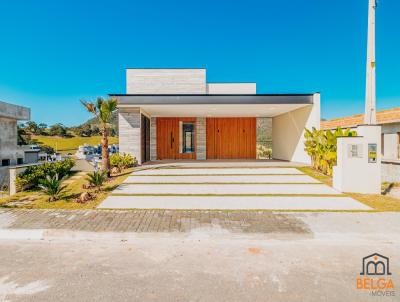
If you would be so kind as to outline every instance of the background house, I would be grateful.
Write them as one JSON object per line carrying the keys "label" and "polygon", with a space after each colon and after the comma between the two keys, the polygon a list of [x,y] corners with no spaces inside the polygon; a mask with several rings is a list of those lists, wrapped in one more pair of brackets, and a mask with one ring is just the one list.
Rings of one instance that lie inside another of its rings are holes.
{"label": "background house", "polygon": [[[382,149],[382,181],[395,182],[400,182],[400,108],[394,108],[377,112],[377,124],[381,126],[382,130],[381,139]],[[338,127],[347,128],[354,128],[358,125],[363,124],[364,115],[362,114],[334,119],[327,121],[321,121],[321,129],[325,130],[334,129]]]}
{"label": "background house", "polygon": [[25,155],[24,148],[18,147],[18,137],[17,122],[23,120],[30,120],[30,109],[25,107],[15,105],[3,102],[0,102],[0,187],[8,183],[8,170],[10,166],[20,165],[25,163]]}

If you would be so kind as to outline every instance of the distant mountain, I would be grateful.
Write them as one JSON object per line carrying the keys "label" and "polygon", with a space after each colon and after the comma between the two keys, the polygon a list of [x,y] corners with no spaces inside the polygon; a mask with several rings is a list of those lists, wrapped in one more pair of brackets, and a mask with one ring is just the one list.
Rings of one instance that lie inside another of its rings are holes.
{"label": "distant mountain", "polygon": [[[118,115],[117,111],[112,113],[111,122],[112,126],[118,129]],[[99,124],[97,118],[92,118],[90,119],[81,125],[79,126],[88,125],[93,125],[98,126]]]}
{"label": "distant mountain", "polygon": [[[97,118],[91,118],[85,122],[80,125],[75,127],[72,127],[69,129],[76,133],[83,132],[87,131],[88,128],[94,130],[100,128],[100,125]],[[111,117],[110,125],[111,124],[110,130],[111,128],[110,134],[113,135],[118,136],[118,113],[114,112]],[[96,134],[98,133],[93,133]],[[85,136],[87,135],[82,135]]]}

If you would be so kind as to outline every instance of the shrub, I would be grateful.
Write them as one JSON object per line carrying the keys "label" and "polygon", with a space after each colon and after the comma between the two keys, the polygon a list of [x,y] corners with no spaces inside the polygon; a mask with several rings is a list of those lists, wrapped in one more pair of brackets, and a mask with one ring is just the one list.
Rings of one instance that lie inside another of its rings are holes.
{"label": "shrub", "polygon": [[19,190],[30,188],[38,187],[40,180],[44,180],[48,176],[53,177],[57,174],[61,178],[67,176],[74,165],[74,161],[68,158],[64,160],[56,162],[47,162],[43,164],[38,165],[30,166],[22,173],[17,176],[16,181],[16,185]]}
{"label": "shrub", "polygon": [[272,155],[272,149],[267,147],[263,145],[257,145],[257,158],[262,159],[271,159]]}
{"label": "shrub", "polygon": [[94,187],[99,191],[101,188],[103,184],[107,179],[107,171],[101,170],[97,171],[95,171],[93,172],[88,174],[86,178],[90,185]]}
{"label": "shrub", "polygon": [[305,129],[305,150],[311,158],[313,168],[322,172],[327,175],[332,175],[332,168],[336,165],[337,159],[337,137],[350,137],[358,135],[356,132],[349,129],[344,130],[339,127],[334,131],[327,130],[327,131],[322,130],[318,130],[313,127],[312,130]]}
{"label": "shrub", "polygon": [[51,202],[59,199],[61,193],[65,190],[66,186],[62,186],[61,184],[64,178],[59,179],[59,175],[55,174],[54,176],[47,175],[45,179],[40,179],[39,181],[39,185],[38,185],[45,194],[49,196],[49,201]]}
{"label": "shrub", "polygon": [[116,153],[115,153],[110,156],[110,166],[113,168],[117,168],[118,172],[120,172],[124,170],[125,169],[135,166],[137,163],[136,158],[133,157],[129,154],[122,153],[124,154]]}

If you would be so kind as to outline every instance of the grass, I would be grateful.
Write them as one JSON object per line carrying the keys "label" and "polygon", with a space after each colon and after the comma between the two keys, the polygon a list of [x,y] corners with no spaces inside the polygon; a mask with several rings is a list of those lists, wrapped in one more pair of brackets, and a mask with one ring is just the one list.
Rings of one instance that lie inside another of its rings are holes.
{"label": "grass", "polygon": [[211,194],[213,193],[205,194],[193,194],[187,193],[183,194],[175,193],[157,193],[153,194],[149,193],[141,193],[137,194],[133,193],[132,194],[128,193],[115,193],[111,196],[183,196],[192,197],[201,196],[205,197],[209,196],[216,197],[245,197],[243,196],[250,197],[338,197],[342,198],[347,196],[346,195],[340,194],[250,194],[252,193],[246,194]]}
{"label": "grass", "polygon": [[[83,137],[77,137],[79,136],[67,138],[54,136],[32,136],[32,139],[36,140],[38,144],[43,144],[49,146],[53,148],[59,152],[64,154],[66,153],[70,153],[74,154],[77,150],[79,146],[84,144],[95,145],[100,144],[101,136]],[[109,144],[118,144],[118,137],[109,137]]]}
{"label": "grass", "polygon": [[[348,196],[353,198],[358,201],[367,205],[374,209],[374,211],[400,211],[400,200],[387,195],[371,194],[348,193],[344,193]],[[308,175],[315,178],[320,181],[332,187],[332,178],[317,171],[309,167],[300,167],[299,170]],[[383,184],[383,191],[385,188],[385,184]]]}
{"label": "grass", "polygon": [[135,177],[142,177],[142,176],[146,177],[173,176],[183,176],[187,177],[194,176],[277,176],[281,175],[286,176],[304,176],[301,174],[292,174],[288,173],[284,174],[283,173],[275,174],[265,174],[267,173],[261,174],[136,174],[134,173],[130,176]]}
{"label": "grass", "polygon": [[321,185],[321,183],[305,182],[203,182],[199,183],[191,182],[150,182],[143,183],[137,182],[126,182],[123,184],[132,185]]}
{"label": "grass", "polygon": [[[125,180],[132,171],[132,169],[128,169],[123,173],[117,176],[111,177],[107,183],[103,186],[103,190],[96,194],[96,198],[87,202],[88,203],[83,204],[75,202],[75,200],[80,194],[86,190],[82,189],[82,185],[87,183],[86,177],[82,177],[68,184],[67,188],[61,199],[57,201],[51,202],[48,201],[48,197],[38,190],[31,190],[18,193],[12,196],[0,199],[0,207],[13,208],[38,209],[94,209],[120,184]],[[11,202],[27,202],[24,204],[13,206],[7,204]]]}

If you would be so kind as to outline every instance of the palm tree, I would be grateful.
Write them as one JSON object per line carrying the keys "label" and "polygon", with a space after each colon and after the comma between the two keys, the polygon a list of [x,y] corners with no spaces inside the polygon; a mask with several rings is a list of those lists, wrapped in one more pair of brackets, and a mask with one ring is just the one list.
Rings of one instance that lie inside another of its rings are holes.
{"label": "palm tree", "polygon": [[88,102],[81,100],[81,102],[86,109],[95,116],[98,120],[100,125],[100,129],[102,136],[101,142],[102,148],[102,160],[101,169],[109,174],[110,172],[109,154],[108,149],[108,138],[109,124],[113,113],[117,108],[117,100],[114,98],[109,98],[108,100],[104,100],[102,97],[98,97],[95,103],[92,102]]}

